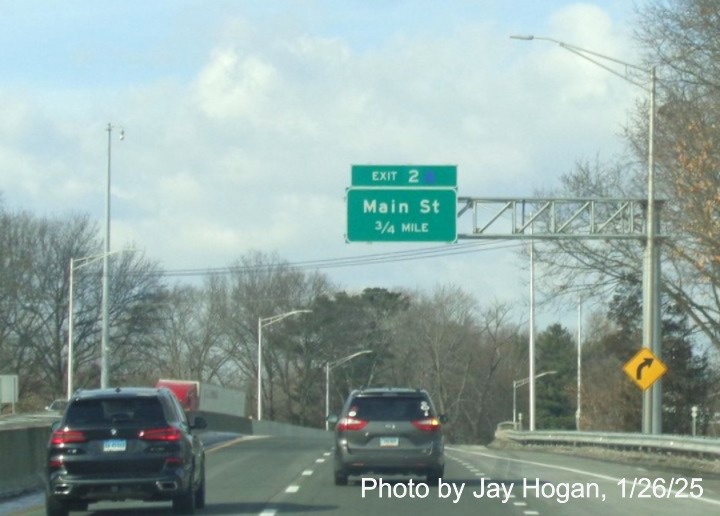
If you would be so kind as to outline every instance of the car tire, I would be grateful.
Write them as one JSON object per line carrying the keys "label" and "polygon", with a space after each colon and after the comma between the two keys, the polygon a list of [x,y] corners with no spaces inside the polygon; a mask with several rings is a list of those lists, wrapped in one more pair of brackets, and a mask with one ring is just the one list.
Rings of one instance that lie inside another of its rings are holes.
{"label": "car tire", "polygon": [[190,515],[195,513],[195,492],[193,488],[194,486],[192,480],[190,480],[187,490],[182,492],[172,499],[172,509],[174,514]]}
{"label": "car tire", "polygon": [[426,473],[426,480],[429,485],[437,484],[440,479],[444,476],[444,466],[439,468],[434,468],[430,470]]}
{"label": "car tire", "polygon": [[334,484],[337,486],[347,486],[348,484],[348,475],[343,471],[336,471],[334,474]]}
{"label": "car tire", "polygon": [[69,509],[68,505],[64,502],[58,499],[54,496],[46,493],[46,512],[47,516],[69,516]]}
{"label": "car tire", "polygon": [[204,462],[201,471],[200,480],[200,484],[194,495],[194,500],[195,508],[202,509],[205,505],[206,490],[205,471]]}

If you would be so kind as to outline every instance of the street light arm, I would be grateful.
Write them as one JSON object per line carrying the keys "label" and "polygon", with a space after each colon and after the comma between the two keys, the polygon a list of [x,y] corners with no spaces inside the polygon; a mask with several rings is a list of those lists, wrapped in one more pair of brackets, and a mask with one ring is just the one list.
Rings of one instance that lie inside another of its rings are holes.
{"label": "street light arm", "polygon": [[618,64],[646,74],[650,74],[651,70],[590,50],[552,38],[529,35],[511,35],[510,38],[513,39],[528,41],[537,40],[547,41],[555,44],[594,64],[619,77],[647,91],[651,91],[649,87],[630,78],[627,73],[623,74],[604,64],[591,56]]}
{"label": "street light arm", "polygon": [[290,316],[300,313],[309,313],[313,310],[295,310],[293,311],[265,318],[260,318],[260,323],[262,327],[265,327],[273,324]]}
{"label": "street light arm", "polygon": [[330,371],[334,368],[339,366],[355,358],[364,354],[372,353],[375,351],[369,350],[363,350],[333,361],[327,361],[325,364],[325,427],[326,431],[329,430],[329,424],[328,420],[329,412],[329,393]]}
{"label": "street light arm", "polygon": [[[524,386],[530,382],[530,377],[519,380],[516,380],[512,383],[514,383],[516,387]],[[548,371],[535,375],[534,379],[538,379],[544,376],[550,375],[557,374],[557,371],[552,370],[554,371]]]}
{"label": "street light arm", "polygon": [[301,313],[309,313],[313,310],[304,309],[302,310],[295,310],[281,314],[264,318],[258,318],[258,344],[257,359],[258,363],[257,372],[257,419],[262,421],[262,328],[278,322],[283,319],[290,316]]}
{"label": "street light arm", "polygon": [[73,337],[74,315],[73,302],[74,304],[74,272],[84,267],[100,260],[104,260],[111,255],[126,252],[135,252],[135,249],[125,249],[112,252],[78,258],[76,259],[71,257],[70,262],[69,289],[68,318],[68,330],[67,334],[68,344],[68,362],[67,385],[67,395],[68,400],[72,394],[74,386],[73,381],[74,362]]}
{"label": "street light arm", "polygon": [[360,351],[353,354],[337,360],[327,363],[328,370],[331,370],[359,356],[365,354],[373,353],[373,350],[363,350],[365,351]]}
{"label": "street light arm", "polygon": [[[75,271],[83,267],[91,264],[101,260],[106,256],[103,252],[102,254],[94,255],[75,259],[71,258],[73,265]],[[110,256],[127,252],[135,252],[135,249],[121,249],[123,250],[118,250],[108,253],[108,256]]]}

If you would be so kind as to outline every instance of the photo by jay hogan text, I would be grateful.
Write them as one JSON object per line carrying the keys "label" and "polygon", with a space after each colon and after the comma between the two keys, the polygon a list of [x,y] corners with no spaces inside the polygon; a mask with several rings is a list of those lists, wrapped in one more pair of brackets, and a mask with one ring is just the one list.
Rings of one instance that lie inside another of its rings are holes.
{"label": "photo by jay hogan text", "polygon": [[[463,496],[471,496],[478,499],[495,499],[505,504],[513,497],[550,499],[562,504],[572,500],[591,499],[605,501],[606,495],[597,482],[564,482],[552,483],[536,478],[525,478],[520,481],[507,481],[499,482],[484,478],[479,480],[480,484],[469,487],[463,482],[457,482],[438,480],[437,486],[411,480],[407,482],[387,482],[380,478],[372,478],[362,477],[362,498],[374,496],[380,498],[410,498],[423,499],[432,496],[431,487],[437,487],[436,497],[458,503]],[[700,498],[703,493],[701,478],[650,479],[646,478],[623,478],[613,485],[615,493],[621,498]]]}

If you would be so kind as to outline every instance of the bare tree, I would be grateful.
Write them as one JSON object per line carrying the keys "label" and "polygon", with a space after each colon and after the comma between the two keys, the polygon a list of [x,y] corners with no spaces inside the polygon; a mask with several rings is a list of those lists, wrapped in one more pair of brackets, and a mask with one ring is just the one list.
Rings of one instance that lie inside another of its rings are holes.
{"label": "bare tree", "polygon": [[189,285],[177,285],[166,291],[160,300],[162,306],[158,313],[159,318],[148,345],[141,350],[146,362],[150,367],[155,380],[161,377],[201,381],[223,385],[244,386],[241,380],[227,371],[230,357],[225,351],[225,336],[222,331],[220,314],[217,309],[219,289],[218,279],[210,276],[202,288]]}
{"label": "bare tree", "polygon": [[[675,279],[668,283],[667,293],[716,347],[720,348],[720,255],[720,180],[718,173],[720,162],[720,26],[720,3],[709,0],[653,0],[638,7],[639,22],[636,34],[648,65],[658,65],[660,72],[660,88],[656,143],[659,185],[667,200],[662,217],[672,237],[663,241],[664,251],[671,261],[670,273]],[[639,143],[646,127],[643,123],[634,123],[628,130],[629,140],[636,152],[643,146]]]}
{"label": "bare tree", "polygon": [[[4,322],[0,342],[0,350],[5,368],[20,376],[20,390],[24,399],[37,406],[65,393],[68,361],[67,333],[69,318],[70,259],[98,255],[101,247],[97,237],[97,226],[85,215],[72,215],[63,219],[40,218],[28,213],[3,214],[0,235],[0,289],[8,309],[2,311]],[[153,266],[134,253],[117,264],[112,277],[111,325],[115,358],[113,364],[116,371],[129,365],[123,355],[124,348],[135,345],[145,330],[142,322],[152,311],[151,292],[158,279],[150,273]],[[90,264],[74,279],[75,311],[74,357],[77,387],[88,386],[98,379],[99,371],[100,278],[98,264]],[[143,302],[147,303],[143,309],[136,309]]]}
{"label": "bare tree", "polygon": [[244,378],[257,380],[257,374],[264,374],[267,380],[263,382],[263,401],[269,417],[274,417],[279,406],[275,401],[276,392],[284,406],[281,412],[288,417],[297,410],[297,377],[308,370],[305,358],[297,362],[298,357],[304,357],[310,348],[292,319],[268,326],[263,331],[263,372],[258,372],[257,367],[258,320],[310,307],[316,298],[330,292],[330,284],[324,276],[316,273],[306,274],[294,269],[276,255],[251,252],[244,256],[230,268],[232,272],[225,286],[225,296],[219,307],[226,336],[226,350],[237,370]]}
{"label": "bare tree", "polygon": [[426,388],[431,392],[440,412],[447,414],[450,419],[448,434],[451,439],[466,442],[489,441],[496,425],[507,414],[510,403],[507,388],[500,379],[509,359],[515,355],[511,350],[517,342],[519,328],[509,321],[510,308],[505,304],[494,303],[480,310],[475,299],[458,287],[449,285],[436,288],[430,295],[415,293],[409,309],[398,320],[397,339],[391,347],[395,358],[395,378],[400,384]]}

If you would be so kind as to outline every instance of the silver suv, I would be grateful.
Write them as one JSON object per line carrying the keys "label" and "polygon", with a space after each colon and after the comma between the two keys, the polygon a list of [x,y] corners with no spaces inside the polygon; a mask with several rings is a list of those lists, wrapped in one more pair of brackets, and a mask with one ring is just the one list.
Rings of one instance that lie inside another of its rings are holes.
{"label": "silver suv", "polygon": [[344,405],[341,414],[328,417],[329,422],[336,425],[335,430],[334,479],[336,485],[347,485],[349,476],[367,473],[391,474],[424,475],[429,483],[435,482],[444,475],[444,441],[441,424],[447,420],[445,416],[438,415],[429,394],[425,390],[402,388],[367,388],[351,392]]}

